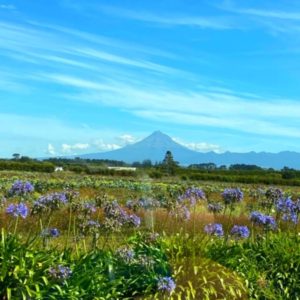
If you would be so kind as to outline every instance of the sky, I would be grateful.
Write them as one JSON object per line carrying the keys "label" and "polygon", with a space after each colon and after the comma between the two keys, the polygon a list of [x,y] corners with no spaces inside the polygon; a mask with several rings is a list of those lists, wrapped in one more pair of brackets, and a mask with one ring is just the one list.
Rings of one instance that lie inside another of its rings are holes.
{"label": "sky", "polygon": [[0,157],[11,157],[13,153],[34,157],[41,157],[99,152],[113,150],[142,139],[158,129],[180,143],[196,151],[236,152],[261,151],[275,152],[300,150],[300,2],[291,0],[242,1],[192,0],[26,0],[0,0]]}

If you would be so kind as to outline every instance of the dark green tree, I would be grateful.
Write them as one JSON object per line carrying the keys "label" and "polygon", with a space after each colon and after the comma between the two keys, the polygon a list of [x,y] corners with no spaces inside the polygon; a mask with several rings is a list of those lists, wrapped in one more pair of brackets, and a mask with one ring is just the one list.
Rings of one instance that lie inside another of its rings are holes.
{"label": "dark green tree", "polygon": [[168,150],[166,153],[164,158],[161,164],[161,168],[163,172],[167,173],[169,175],[174,175],[176,172],[177,167],[178,169],[178,162],[175,161],[171,152],[171,151]]}

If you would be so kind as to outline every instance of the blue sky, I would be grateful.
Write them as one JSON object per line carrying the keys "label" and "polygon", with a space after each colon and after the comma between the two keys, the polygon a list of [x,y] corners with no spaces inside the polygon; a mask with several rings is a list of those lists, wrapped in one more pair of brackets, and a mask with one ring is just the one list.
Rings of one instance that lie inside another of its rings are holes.
{"label": "blue sky", "polygon": [[192,149],[199,151],[264,151],[277,152],[285,150],[300,151],[300,1],[261,1],[167,0],[154,1],[138,0],[51,0],[27,1],[0,0],[0,157],[10,157],[15,152],[31,156],[78,154],[112,150],[143,138],[156,130],[160,130]]}

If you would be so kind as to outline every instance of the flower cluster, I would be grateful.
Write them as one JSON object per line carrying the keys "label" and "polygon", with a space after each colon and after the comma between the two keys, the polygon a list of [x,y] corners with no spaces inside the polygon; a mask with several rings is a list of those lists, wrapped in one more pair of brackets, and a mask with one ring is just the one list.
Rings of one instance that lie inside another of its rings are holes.
{"label": "flower cluster", "polygon": [[178,197],[178,202],[180,203],[186,200],[188,201],[191,206],[197,205],[195,204],[198,202],[196,201],[205,199],[205,194],[202,189],[197,188],[193,187],[189,188],[182,194],[182,195]]}
{"label": "flower cluster", "polygon": [[70,268],[65,266],[60,265],[56,265],[58,266],[52,267],[50,268],[49,273],[52,278],[58,280],[65,280],[69,278],[71,276],[72,272]]}
{"label": "flower cluster", "polygon": [[126,206],[128,209],[136,211],[137,210],[141,208],[144,209],[152,209],[160,207],[160,203],[158,200],[151,198],[141,198],[137,200],[129,200],[126,202]]}
{"label": "flower cluster", "polygon": [[34,191],[34,186],[29,182],[28,181],[24,182],[20,180],[16,180],[18,181],[15,181],[8,192],[9,196],[25,196],[30,193]]}
{"label": "flower cluster", "polygon": [[225,189],[221,195],[222,195],[225,205],[227,205],[235,203],[240,202],[243,200],[243,196],[244,196],[242,191],[238,188],[228,188],[226,189]]}
{"label": "flower cluster", "polygon": [[59,230],[56,228],[46,228],[48,229],[44,229],[41,234],[41,235],[43,238],[58,237],[60,234]]}
{"label": "flower cluster", "polygon": [[158,279],[157,287],[158,291],[169,293],[173,292],[175,290],[176,286],[175,282],[174,281],[171,277],[162,277]]}
{"label": "flower cluster", "polygon": [[272,200],[273,204],[274,203],[278,200],[283,197],[283,191],[281,189],[275,188],[270,188],[266,191],[265,195],[267,199]]}
{"label": "flower cluster", "polygon": [[133,262],[135,257],[135,253],[133,249],[128,247],[123,247],[118,249],[117,249],[116,253],[119,258],[126,263],[129,264]]}
{"label": "flower cluster", "polygon": [[214,235],[220,237],[222,237],[224,234],[223,228],[222,224],[216,223],[213,223],[206,225],[204,229],[205,232],[210,235]]}
{"label": "flower cluster", "polygon": [[175,216],[184,221],[188,221],[190,219],[191,215],[190,211],[187,206],[180,204],[178,206],[177,204],[171,212],[172,215]]}
{"label": "flower cluster", "polygon": [[57,209],[68,202],[67,198],[65,193],[59,193],[55,192],[44,196],[41,196],[38,200],[34,202],[32,210],[33,215],[34,214],[41,213],[55,210]]}
{"label": "flower cluster", "polygon": [[250,220],[254,223],[262,226],[266,229],[275,229],[276,227],[276,223],[275,219],[271,216],[265,215],[260,212],[256,211],[255,211],[250,214]]}
{"label": "flower cluster", "polygon": [[248,238],[250,234],[250,232],[247,226],[244,226],[234,225],[232,229],[231,230],[231,235],[234,237],[238,239],[239,238]]}
{"label": "flower cluster", "polygon": [[289,197],[285,198],[286,199],[283,198],[279,199],[276,204],[276,209],[281,215],[282,213],[282,219],[285,221],[289,221],[289,220],[296,224],[298,223],[298,216],[300,212],[300,200],[295,201],[295,202]]}
{"label": "flower cluster", "polygon": [[104,209],[105,219],[104,223],[105,227],[109,228],[113,230],[119,230],[122,226],[127,225],[131,225],[135,227],[139,227],[141,222],[140,218],[137,215],[133,214],[129,214],[121,207],[120,206],[116,200],[111,202],[106,202],[104,205]]}
{"label": "flower cluster", "polygon": [[20,203],[18,204],[10,204],[6,209],[6,213],[15,217],[19,217],[20,215],[24,220],[27,217],[29,210],[25,203]]}
{"label": "flower cluster", "polygon": [[101,228],[101,226],[98,221],[90,220],[86,220],[79,224],[79,228],[80,232],[83,236],[86,236],[90,234],[97,235],[99,232],[99,228]]}
{"label": "flower cluster", "polygon": [[208,207],[208,211],[214,213],[220,213],[223,209],[223,205],[220,203],[209,203],[207,209]]}

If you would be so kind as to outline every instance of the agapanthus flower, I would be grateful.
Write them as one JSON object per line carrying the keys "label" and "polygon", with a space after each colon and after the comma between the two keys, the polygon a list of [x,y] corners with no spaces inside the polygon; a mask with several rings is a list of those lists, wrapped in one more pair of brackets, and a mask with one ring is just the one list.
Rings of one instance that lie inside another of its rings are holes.
{"label": "agapanthus flower", "polygon": [[160,202],[158,200],[151,198],[140,198],[137,202],[138,207],[145,209],[151,209],[158,208],[160,206]]}
{"label": "agapanthus flower", "polygon": [[41,196],[38,200],[34,202],[33,206],[32,211],[33,214],[40,213],[47,211],[55,210],[57,209],[68,202],[67,198],[65,193],[59,193],[55,192],[44,196]]}
{"label": "agapanthus flower", "polygon": [[193,187],[189,188],[188,188],[182,195],[178,197],[178,202],[181,203],[187,200],[191,206],[192,206],[196,205],[197,201],[205,199],[205,194],[202,189]]}
{"label": "agapanthus flower", "polygon": [[242,191],[238,188],[229,188],[225,189],[221,195],[222,195],[224,202],[226,205],[235,203],[240,202],[242,201],[244,196]]}
{"label": "agapanthus flower", "polygon": [[250,231],[248,227],[246,226],[244,226],[234,225],[232,229],[231,230],[231,235],[236,238],[248,238],[250,234]]}
{"label": "agapanthus flower", "polygon": [[131,263],[133,262],[135,257],[135,253],[133,249],[128,247],[124,247],[117,249],[116,253],[118,257],[122,259],[125,263]]}
{"label": "agapanthus flower", "polygon": [[291,221],[296,224],[298,223],[298,216],[300,212],[300,200],[294,201],[289,197],[285,198],[286,199],[283,198],[279,199],[276,204],[276,210],[282,215],[282,219],[285,221]]}
{"label": "agapanthus flower", "polygon": [[266,192],[265,194],[267,199],[271,200],[274,203],[278,200],[283,197],[283,191],[281,189],[277,188],[269,188]]}
{"label": "agapanthus flower", "polygon": [[114,201],[105,203],[104,208],[105,219],[104,224],[105,227],[112,230],[119,231],[122,226],[129,225],[137,227],[139,226],[141,221],[139,217],[133,214],[129,215],[118,203],[116,200]]}
{"label": "agapanthus flower", "polygon": [[50,268],[49,273],[50,275],[53,279],[64,280],[68,279],[71,276],[72,272],[70,268],[66,266],[60,265],[56,265],[58,266],[52,267]]}
{"label": "agapanthus flower", "polygon": [[28,181],[24,182],[20,180],[16,180],[18,181],[15,181],[8,192],[9,195],[12,196],[24,196],[34,191],[34,186],[29,182]]}
{"label": "agapanthus flower", "polygon": [[275,219],[271,216],[267,215],[265,215],[257,211],[255,211],[250,214],[250,220],[254,223],[258,225],[264,226],[265,229],[275,229],[276,227],[276,223]]}
{"label": "agapanthus flower", "polygon": [[158,291],[159,291],[167,293],[171,293],[175,290],[176,286],[176,285],[174,281],[171,277],[162,277],[158,279],[157,287]]}
{"label": "agapanthus flower", "polygon": [[92,203],[86,203],[85,202],[84,207],[89,213],[94,213],[96,212],[96,208],[94,204]]}
{"label": "agapanthus flower", "polygon": [[7,207],[6,212],[6,213],[15,217],[21,216],[24,220],[27,217],[29,210],[25,203],[20,203],[18,204],[11,204]]}
{"label": "agapanthus flower", "polygon": [[223,209],[223,205],[219,203],[209,203],[207,209],[208,207],[208,211],[214,213],[220,213]]}
{"label": "agapanthus flower", "polygon": [[220,237],[224,235],[223,227],[222,224],[216,223],[213,223],[209,224],[204,227],[204,231],[208,234],[210,235],[214,235]]}
{"label": "agapanthus flower", "polygon": [[131,224],[135,227],[139,227],[141,223],[141,221],[140,217],[136,216],[138,215],[132,214],[131,216],[130,214],[128,220],[130,224]]}
{"label": "agapanthus flower", "polygon": [[153,266],[155,263],[155,262],[153,258],[146,255],[139,255],[137,258],[137,262],[144,267],[148,268]]}
{"label": "agapanthus flower", "polygon": [[176,205],[176,206],[171,212],[171,214],[176,216],[180,219],[184,221],[188,221],[190,219],[191,215],[190,211],[188,207],[182,204],[178,204],[180,205]]}
{"label": "agapanthus flower", "polygon": [[60,234],[59,230],[56,228],[46,228],[48,229],[44,229],[41,234],[41,236],[45,238],[50,237],[58,237]]}

